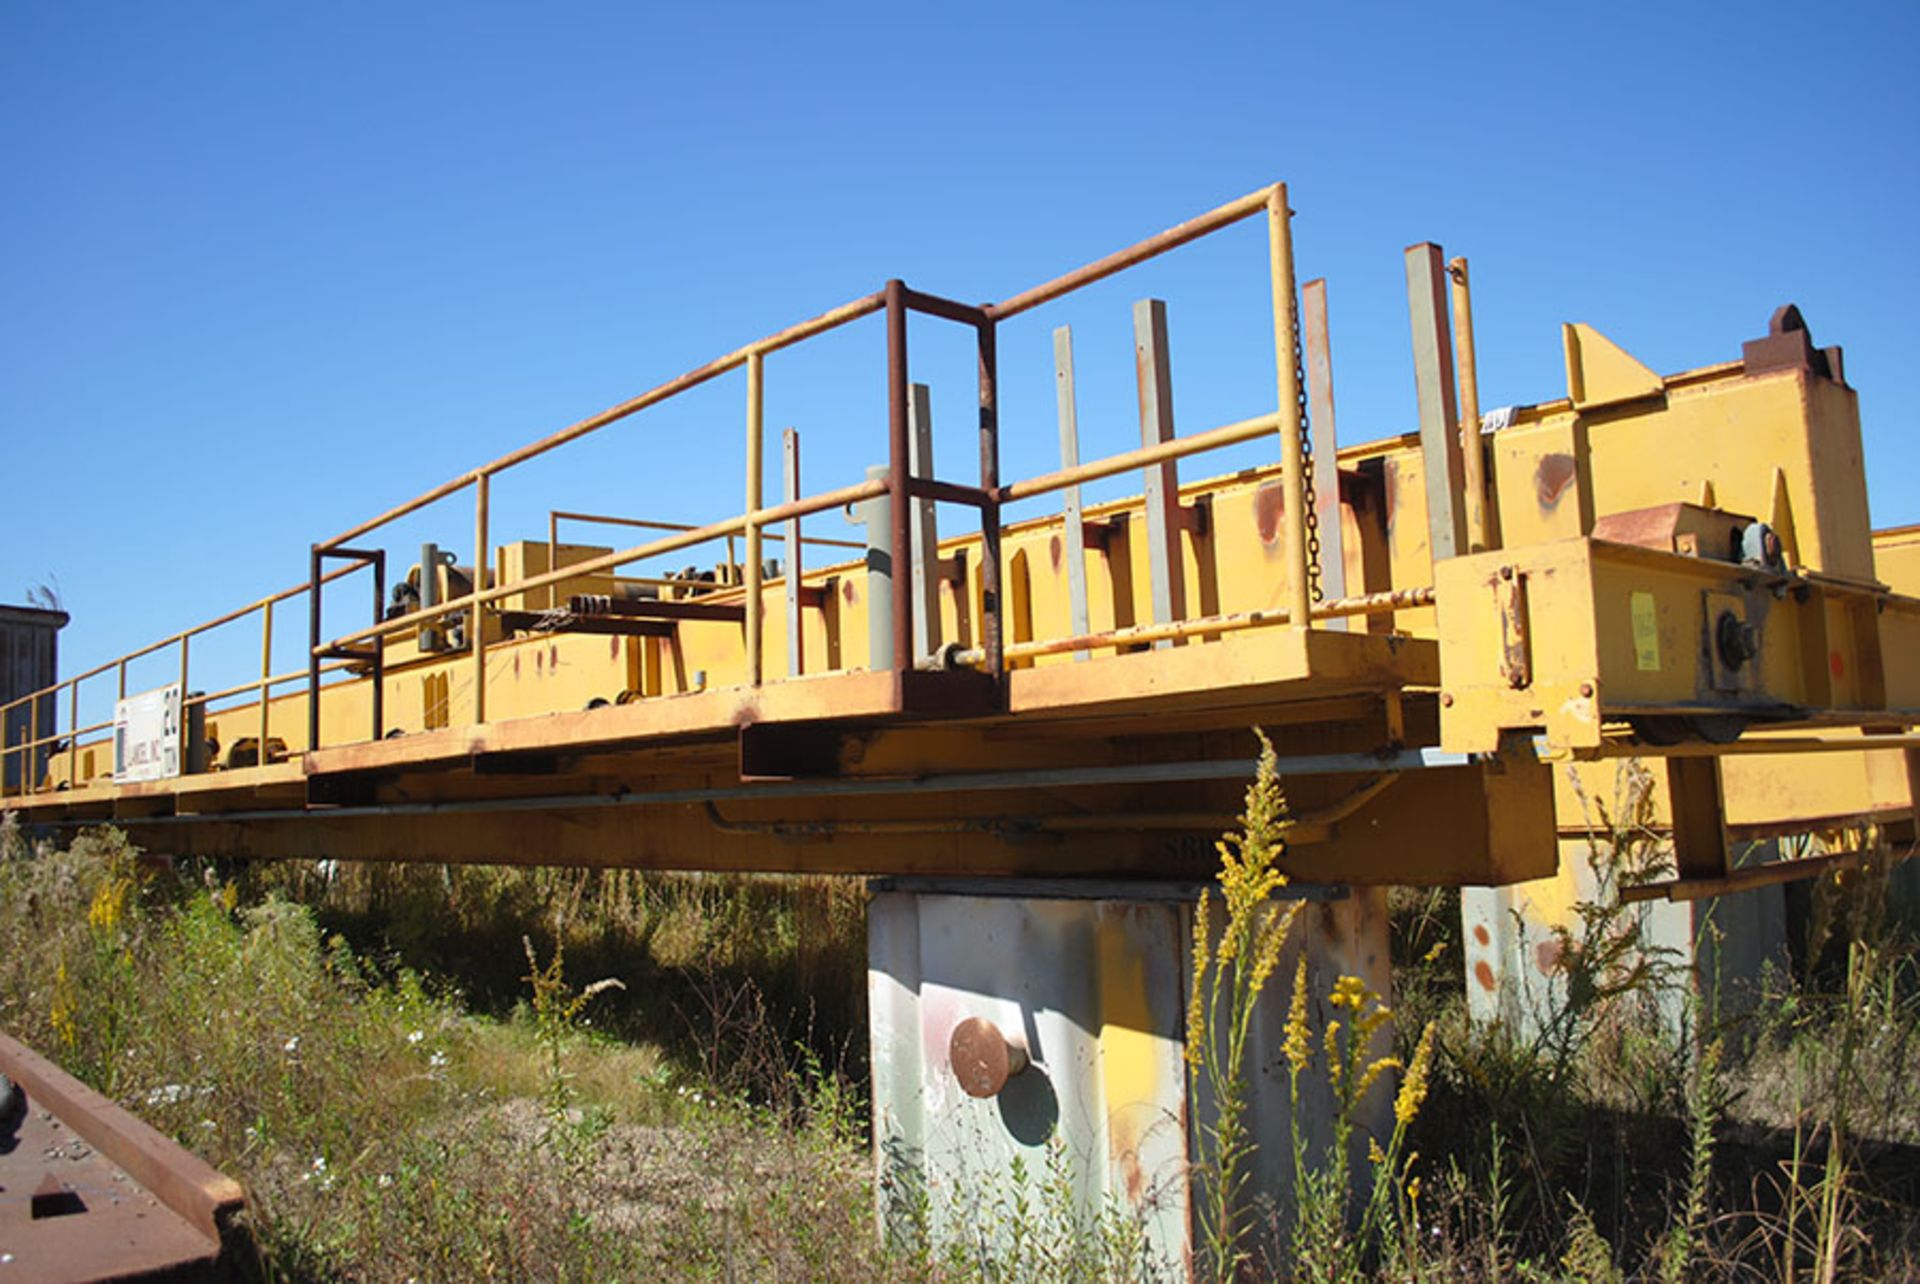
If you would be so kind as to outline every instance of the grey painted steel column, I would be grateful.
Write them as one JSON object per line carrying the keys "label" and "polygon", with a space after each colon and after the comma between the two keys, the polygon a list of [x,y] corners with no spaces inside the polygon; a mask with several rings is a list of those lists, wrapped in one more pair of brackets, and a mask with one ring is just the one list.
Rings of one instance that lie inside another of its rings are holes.
{"label": "grey painted steel column", "polygon": [[1435,563],[1468,551],[1464,507],[1464,461],[1459,439],[1454,360],[1450,326],[1450,290],[1441,247],[1431,243],[1419,243],[1406,250],[1406,269],[1419,414],[1419,428],[1428,507],[1431,558]]}
{"label": "grey painted steel column", "polygon": [[[1184,565],[1180,545],[1181,516],[1177,462],[1171,459],[1145,468],[1144,491],[1152,622],[1170,623],[1185,619]],[[1135,303],[1133,313],[1142,446],[1157,445],[1174,439],[1174,425],[1165,301],[1149,299]],[[1174,645],[1170,639],[1154,643],[1155,649],[1166,649]]]}
{"label": "grey painted steel column", "polygon": [[[1319,575],[1322,601],[1344,597],[1347,593],[1343,555],[1342,505],[1340,497],[1336,431],[1325,279],[1318,279],[1304,285],[1302,324],[1310,423],[1313,442],[1313,479],[1319,555]],[[1348,630],[1354,625],[1351,617],[1322,621],[1318,627]]]}
{"label": "grey painted steel column", "polygon": [[[939,549],[935,500],[917,497],[913,502],[911,537],[912,543],[911,589],[915,606],[913,623],[914,661],[932,654],[941,644]],[[915,479],[928,480],[934,478],[930,392],[927,384],[912,384],[909,399],[909,472]]]}
{"label": "grey painted steel column", "polygon": [[[1085,538],[1080,485],[1066,487],[1063,494],[1063,536],[1070,605],[1070,628],[1073,635],[1082,636],[1091,632],[1085,557]],[[1071,328],[1063,325],[1053,332],[1057,399],[1062,469],[1072,469],[1080,463]],[[1075,661],[1085,662],[1091,658],[1087,649],[1074,651]]]}

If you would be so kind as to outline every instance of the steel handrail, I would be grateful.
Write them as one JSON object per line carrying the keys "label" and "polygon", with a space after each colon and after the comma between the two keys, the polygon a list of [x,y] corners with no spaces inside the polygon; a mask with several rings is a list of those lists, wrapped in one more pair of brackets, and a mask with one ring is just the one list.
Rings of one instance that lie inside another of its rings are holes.
{"label": "steel handrail", "polygon": [[[914,291],[898,281],[740,348],[469,471],[312,547],[316,558],[471,485],[475,490],[475,581],[472,593],[309,647],[310,653],[388,636],[455,612],[476,608],[471,634],[476,683],[475,721],[485,721],[485,632],[476,612],[488,602],[710,540],[744,535],[750,549],[745,570],[747,601],[756,601],[762,578],[757,549],[767,524],[886,494],[891,500],[895,563],[910,562],[908,511],[916,496],[978,505],[982,514],[982,589],[997,601],[1000,505],[1093,479],[1263,436],[1277,428],[1281,437],[1291,620],[1311,620],[1301,463],[1305,438],[1291,345],[1298,330],[1287,188],[1276,182],[998,303],[974,306]],[[997,324],[1264,211],[1267,215],[1276,348],[1278,412],[1005,486],[998,483]],[[747,505],[744,514],[509,583],[486,584],[490,478],[743,366],[749,371]],[[878,312],[886,312],[890,411],[888,476],[800,501],[764,507],[754,466],[761,456],[764,356]],[[977,489],[907,475],[905,314],[911,310],[976,327],[980,347],[982,479]],[[178,643],[185,689],[188,638],[258,610],[267,611],[263,653],[270,648],[271,604],[308,591],[316,641],[320,586],[360,568],[357,562],[199,626],[0,707],[0,716],[28,703],[37,721],[38,701],[71,685],[77,710],[78,683],[119,665],[123,683],[126,662]],[[911,594],[895,595],[894,664],[910,667]],[[1003,661],[998,613],[988,612],[982,623],[988,669],[998,673]],[[758,612],[748,611],[748,682],[760,681]],[[229,691],[260,690],[263,725],[271,686],[264,662],[262,679]],[[28,759],[41,742],[35,726],[33,743],[10,749],[0,734],[0,753],[22,751]],[[317,701],[317,673],[307,674]]]}

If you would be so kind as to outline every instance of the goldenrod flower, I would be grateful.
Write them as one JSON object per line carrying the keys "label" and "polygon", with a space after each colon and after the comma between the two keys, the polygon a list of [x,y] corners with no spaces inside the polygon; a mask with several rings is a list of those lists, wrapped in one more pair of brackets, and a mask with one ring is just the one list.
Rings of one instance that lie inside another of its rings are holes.
{"label": "goldenrod flower", "polygon": [[1303,952],[1298,964],[1282,1050],[1284,1055],[1296,1074],[1304,1070],[1311,1055],[1310,1034],[1308,1027],[1307,963]]}
{"label": "goldenrod flower", "polygon": [[1370,994],[1362,980],[1356,976],[1342,975],[1336,982],[1329,996],[1329,1003],[1336,1007],[1349,1007],[1358,1011]]}
{"label": "goldenrod flower", "polygon": [[100,931],[111,931],[119,922],[123,913],[127,893],[131,886],[131,880],[126,878],[109,878],[101,883],[94,894],[88,913],[88,921],[91,927]]}
{"label": "goldenrod flower", "polygon": [[1394,1109],[1397,1122],[1402,1126],[1409,1124],[1418,1112],[1427,1094],[1434,1040],[1434,1027],[1430,1023],[1423,1031],[1414,1055],[1395,1100]]}
{"label": "goldenrod flower", "polygon": [[1353,1093],[1356,1100],[1363,1098],[1382,1074],[1390,1070],[1400,1069],[1403,1065],[1397,1057],[1386,1057],[1375,1060],[1366,1067]]}

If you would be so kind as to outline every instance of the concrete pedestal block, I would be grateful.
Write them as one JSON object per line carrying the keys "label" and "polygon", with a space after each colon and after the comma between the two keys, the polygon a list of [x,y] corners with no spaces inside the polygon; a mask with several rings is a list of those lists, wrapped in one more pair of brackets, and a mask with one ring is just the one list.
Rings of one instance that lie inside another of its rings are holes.
{"label": "concrete pedestal block", "polygon": [[[988,1251],[1009,1239],[1017,1203],[1052,1221],[1038,1232],[1059,1235],[1065,1219],[1089,1229],[1104,1216],[1137,1226],[1159,1271],[1183,1279],[1193,1266],[1198,1128],[1211,1119],[1211,1103],[1191,1093],[1185,1060],[1195,885],[899,880],[877,882],[869,911],[869,977],[877,1212],[884,1234]],[[1355,975],[1386,996],[1390,977],[1384,893],[1377,890],[1303,889],[1307,903],[1256,1018],[1249,1059],[1249,1123],[1259,1145],[1249,1182],[1252,1197],[1284,1219],[1291,1200],[1290,1108],[1286,1067],[1280,1053],[1295,962],[1304,949],[1309,961],[1316,1049],[1331,1011],[1324,999],[1338,975]],[[1325,1147],[1332,1101],[1323,1066],[1305,1072],[1303,1115],[1317,1150]],[[1390,1130],[1392,1083],[1384,1081],[1369,1100],[1357,1147],[1364,1156],[1365,1129]],[[1375,1055],[1390,1051],[1382,1030]]]}
{"label": "concrete pedestal block", "polygon": [[[1469,1011],[1478,1022],[1503,1021],[1525,1036],[1537,1035],[1566,1002],[1566,973],[1561,964],[1562,946],[1554,928],[1566,928],[1578,942],[1582,933],[1580,904],[1612,904],[1618,896],[1595,875],[1585,839],[1562,839],[1558,875],[1504,888],[1462,888],[1462,925]],[[1711,1008],[1730,1013],[1752,1005],[1766,967],[1787,965],[1787,920],[1784,888],[1776,884],[1725,896],[1682,902],[1652,901],[1623,906],[1622,913],[1649,947],[1657,947],[1676,969],[1675,982],[1656,996],[1664,1022],[1676,1037],[1686,1029],[1690,989]],[[1745,852],[1742,865],[1777,859],[1777,843],[1762,843]]]}

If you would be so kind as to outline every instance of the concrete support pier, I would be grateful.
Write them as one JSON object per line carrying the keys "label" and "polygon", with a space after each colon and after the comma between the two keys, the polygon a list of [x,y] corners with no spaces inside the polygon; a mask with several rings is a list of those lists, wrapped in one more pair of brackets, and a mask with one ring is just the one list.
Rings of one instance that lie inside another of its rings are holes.
{"label": "concrete support pier", "polygon": [[[1024,1228],[1027,1235],[1088,1232],[1106,1216],[1138,1228],[1156,1271],[1184,1279],[1195,1261],[1195,1166],[1211,1105],[1192,1096],[1184,1055],[1191,984],[1193,909],[1201,884],[902,879],[877,880],[868,914],[874,1136],[879,1224],[897,1242],[919,1236],[989,1254],[1012,1234],[1018,1205],[1049,1224]],[[1250,1123],[1259,1146],[1249,1187],[1267,1237],[1291,1207],[1290,1095],[1281,1047],[1296,959],[1307,952],[1315,1045],[1334,1011],[1325,1000],[1337,977],[1351,975],[1389,996],[1390,964],[1384,891],[1298,886],[1287,891],[1307,901],[1256,1019],[1248,1060]],[[1331,1097],[1323,1065],[1303,1074],[1303,1117],[1318,1152],[1327,1145]],[[1367,1130],[1390,1130],[1392,1084],[1383,1082],[1367,1101],[1358,1146],[1363,1156]],[[1390,1052],[1383,1029],[1374,1055]]]}
{"label": "concrete support pier", "polygon": [[[1557,927],[1568,931],[1577,945],[1583,933],[1580,905],[1614,905],[1618,892],[1594,871],[1586,838],[1561,838],[1559,872],[1553,877],[1496,888],[1468,887],[1460,892],[1468,1008],[1478,1022],[1504,1021],[1521,1034],[1536,1035],[1566,1006],[1567,979]],[[1620,926],[1636,925],[1641,940],[1674,968],[1673,983],[1657,995],[1663,1021],[1676,1038],[1689,1028],[1690,989],[1710,1010],[1737,1011],[1753,1003],[1766,966],[1787,966],[1787,889],[1781,884],[1715,897],[1675,902],[1660,900],[1620,906]],[[1779,858],[1777,842],[1751,844],[1741,864],[1761,863]]]}

